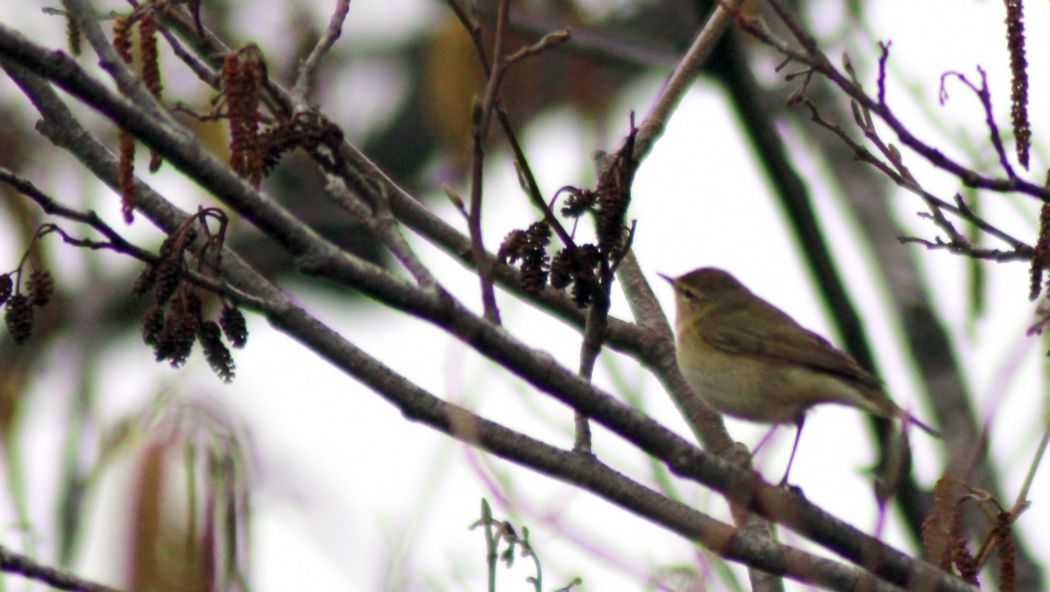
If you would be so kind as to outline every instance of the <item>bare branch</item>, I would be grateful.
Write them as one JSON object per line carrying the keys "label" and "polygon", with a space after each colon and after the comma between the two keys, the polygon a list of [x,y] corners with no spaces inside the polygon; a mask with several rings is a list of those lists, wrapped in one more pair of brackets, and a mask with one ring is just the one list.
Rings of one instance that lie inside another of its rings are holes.
{"label": "bare branch", "polygon": [[[1001,261],[1031,258],[1034,248],[983,219],[965,205],[960,196],[956,196],[956,206],[926,191],[907,168],[900,153],[891,145],[884,143],[878,134],[869,110],[854,103],[855,118],[866,138],[872,141],[887,159],[889,164],[881,160],[856,141],[839,125],[824,118],[810,99],[803,97],[799,100],[810,109],[811,120],[833,133],[852,149],[857,160],[870,164],[899,186],[919,196],[927,205],[930,211],[928,216],[948,234],[950,243],[940,245],[927,245],[939,248],[951,246],[952,251],[961,254],[980,253],[979,257]],[[983,231],[1008,244],[1012,249],[1013,257],[1004,251],[975,249],[967,238],[944,216],[943,211],[951,212]],[[907,241],[928,244],[920,240]]]}
{"label": "bare branch", "polygon": [[960,72],[946,72],[941,77],[941,87],[940,92],[941,104],[943,105],[948,97],[945,87],[947,79],[954,77],[971,89],[981,102],[985,117],[985,123],[989,138],[998,156],[1000,164],[1009,179],[1014,179],[1018,178],[1010,163],[997,126],[991,104],[991,95],[988,87],[986,72],[978,65],[977,70],[981,79],[980,88]]}
{"label": "bare branch", "polygon": [[560,30],[545,34],[540,40],[531,45],[523,47],[506,58],[505,63],[507,67],[524,60],[536,56],[547,50],[554,48],[566,42],[572,37],[568,30]]}
{"label": "bare branch", "polygon": [[780,19],[792,33],[803,49],[797,49],[771,35],[761,24],[743,17],[739,21],[742,29],[792,60],[813,68],[860,105],[869,110],[889,127],[903,144],[916,152],[934,166],[955,175],[964,185],[999,192],[1017,192],[1043,201],[1050,200],[1050,189],[1015,176],[1008,175],[1006,179],[984,175],[953,160],[939,150],[924,142],[903,124],[886,104],[870,96],[846,75],[833,65],[799,23],[783,6],[779,0],[767,0]]}
{"label": "bare branch", "polygon": [[385,199],[373,209],[366,204],[361,196],[354,194],[346,185],[343,179],[334,175],[328,175],[326,190],[336,203],[350,211],[360,220],[380,239],[421,286],[428,289],[437,286],[437,282],[402,235]]}
{"label": "bare branch", "polygon": [[117,589],[87,580],[69,572],[42,564],[31,558],[0,546],[0,571],[22,575],[29,579],[40,582],[56,589],[77,592],[121,592]]}
{"label": "bare branch", "polygon": [[704,63],[716,44],[733,20],[737,10],[743,4],[742,0],[719,0],[707,22],[699,32],[690,47],[682,57],[661,93],[640,125],[635,144],[633,159],[638,163],[648,154],[656,140],[661,136],[673,112],[693,80],[697,70]]}
{"label": "bare branch", "polygon": [[342,27],[348,13],[350,5],[350,0],[336,0],[336,6],[325,30],[320,38],[305,60],[300,65],[297,77],[290,92],[297,111],[307,108],[307,96],[312,86],[313,77],[323,58],[331,49],[342,33]]}
{"label": "bare branch", "polygon": [[[143,262],[152,263],[158,262],[159,258],[156,254],[131,243],[105,222],[93,210],[81,211],[65,206],[39,189],[31,182],[0,166],[0,182],[6,183],[39,205],[45,213],[78,222],[93,228],[108,239],[108,243],[90,239],[74,237],[59,227],[52,224],[50,230],[58,233],[67,244],[94,250],[104,249],[131,256]],[[188,269],[183,271],[187,280],[213,292],[245,304],[249,308],[261,310],[264,304],[254,297],[218,279]]]}

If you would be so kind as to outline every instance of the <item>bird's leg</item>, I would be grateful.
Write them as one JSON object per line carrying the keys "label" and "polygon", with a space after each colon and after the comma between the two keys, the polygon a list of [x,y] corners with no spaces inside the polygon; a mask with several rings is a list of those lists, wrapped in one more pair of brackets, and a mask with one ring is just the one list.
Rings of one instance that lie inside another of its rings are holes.
{"label": "bird's leg", "polygon": [[796,434],[785,473],[778,486],[782,487],[787,485],[790,472],[800,439],[802,430],[805,422],[805,414],[801,414],[796,421]]}
{"label": "bird's leg", "polygon": [[779,426],[778,424],[773,424],[763,437],[759,441],[752,450],[752,456],[757,455],[764,446],[769,442]]}

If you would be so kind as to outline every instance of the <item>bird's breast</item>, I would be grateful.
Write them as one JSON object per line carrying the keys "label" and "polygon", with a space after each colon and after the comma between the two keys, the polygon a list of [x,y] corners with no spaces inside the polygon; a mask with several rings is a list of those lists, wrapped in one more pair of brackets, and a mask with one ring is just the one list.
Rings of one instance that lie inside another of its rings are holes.
{"label": "bird's breast", "polygon": [[783,369],[778,364],[742,355],[729,353],[707,346],[700,349],[692,348],[692,354],[681,355],[686,348],[677,348],[678,365],[686,380],[695,392],[719,412],[747,420],[765,423],[793,423],[803,414],[808,406],[800,401],[792,400],[783,396],[789,387],[784,380]]}

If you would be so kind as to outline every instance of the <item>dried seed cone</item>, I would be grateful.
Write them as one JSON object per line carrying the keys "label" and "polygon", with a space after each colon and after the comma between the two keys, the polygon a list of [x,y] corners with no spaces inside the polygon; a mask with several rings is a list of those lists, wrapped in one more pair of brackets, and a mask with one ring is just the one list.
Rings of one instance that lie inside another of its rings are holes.
{"label": "dried seed cone", "polygon": [[569,195],[561,211],[563,215],[576,218],[581,216],[588,211],[592,209],[597,201],[598,194],[590,189],[579,189],[568,187]]}
{"label": "dried seed cone", "polygon": [[234,306],[224,306],[220,318],[219,323],[225,336],[232,346],[239,349],[244,347],[248,336],[245,318],[239,309]]}
{"label": "dried seed cone", "polygon": [[537,293],[542,291],[547,282],[549,263],[549,256],[547,250],[550,241],[551,231],[549,225],[541,221],[531,225],[526,232],[526,239],[527,245],[523,254],[521,267],[522,277],[522,289],[528,293]]}
{"label": "dried seed cone", "polygon": [[220,327],[214,321],[206,321],[199,326],[198,334],[205,357],[212,369],[220,378],[226,382],[232,381],[235,375],[235,365],[229,350],[222,341]]}
{"label": "dried seed cone", "polygon": [[154,355],[157,362],[165,361],[170,358],[175,350],[174,340],[171,338],[172,332],[168,327],[169,322],[174,323],[175,319],[169,315],[165,315],[162,324],[163,328],[161,332],[157,334],[153,346]]}
{"label": "dried seed cone", "polygon": [[21,345],[29,338],[32,332],[34,318],[32,305],[29,298],[25,295],[20,293],[10,297],[6,304],[5,323],[9,333],[13,341],[17,344]]}
{"label": "dried seed cone", "polygon": [[261,55],[250,46],[226,56],[222,70],[223,80],[223,89],[226,95],[231,137],[231,167],[240,175],[248,179],[254,186],[258,185],[263,164],[258,135],[259,119],[258,110],[260,86],[263,81],[263,67]]}
{"label": "dried seed cone", "polygon": [[154,287],[157,277],[157,271],[155,266],[151,264],[147,264],[132,286],[132,293],[138,296],[144,295]]}
{"label": "dried seed cone", "polygon": [[572,280],[573,262],[574,253],[568,248],[558,252],[551,261],[549,277],[551,286],[555,289],[560,290],[568,286]]}
{"label": "dried seed cone", "polygon": [[28,281],[27,286],[31,303],[35,306],[42,307],[47,305],[50,301],[54,293],[55,287],[53,278],[48,270],[33,270]]}
{"label": "dried seed cone", "polygon": [[178,260],[173,259],[164,259],[157,265],[154,292],[155,300],[157,304],[163,304],[167,302],[175,292],[179,284],[180,277]]}
{"label": "dried seed cone", "polygon": [[616,189],[601,193],[600,204],[600,210],[598,214],[597,233],[600,247],[603,252],[608,253],[615,252],[622,240],[629,197],[622,191]]}
{"label": "dried seed cone", "polygon": [[[167,345],[170,349],[166,350],[167,358],[173,367],[178,367],[184,364],[191,353],[193,345],[196,340],[199,326],[199,321],[195,315],[182,312],[169,311],[169,317],[165,323],[167,330]],[[163,358],[158,357],[158,361]]]}
{"label": "dried seed cone", "polygon": [[124,62],[131,63],[132,59],[132,53],[130,32],[131,20],[126,16],[118,16],[113,23],[113,34],[114,32],[113,44],[118,54]]}
{"label": "dried seed cone", "polygon": [[[133,211],[136,205],[136,198],[134,186],[134,162],[135,143],[134,138],[122,128],[119,135],[119,154],[118,185],[120,189],[124,219],[127,224],[131,224],[133,220]],[[131,39],[130,30],[133,21],[127,16],[120,16],[115,19],[113,26],[113,45],[118,54],[125,63],[132,63]],[[128,89],[122,89],[126,93]]]}
{"label": "dried seed cone", "polygon": [[7,302],[11,295],[13,288],[13,281],[10,274],[0,275],[0,306]]}
{"label": "dried seed cone", "polygon": [[517,228],[507,234],[498,251],[497,256],[498,260],[503,263],[515,263],[523,256],[528,244],[528,236],[526,232]]}
{"label": "dried seed cone", "polygon": [[526,293],[535,294],[541,292],[546,284],[547,278],[547,271],[544,269],[545,261],[543,257],[537,255],[532,257],[526,258],[522,266],[521,283],[522,288]]}
{"label": "dried seed cone", "polygon": [[66,18],[67,47],[72,56],[80,56],[81,54],[82,37],[80,28],[73,17],[67,13]]}
{"label": "dried seed cone", "polygon": [[146,12],[142,17],[139,24],[140,42],[140,48],[142,59],[142,79],[153,96],[160,98],[163,86],[160,79],[159,60],[156,35],[157,31],[156,19],[152,12]]}
{"label": "dried seed cone", "polygon": [[145,344],[153,347],[157,347],[164,330],[165,322],[163,309],[159,306],[155,305],[148,310],[145,314],[142,321],[142,336]]}
{"label": "dried seed cone", "polygon": [[580,308],[585,308],[593,301],[595,296],[598,292],[597,286],[593,283],[585,278],[578,278],[574,281],[571,294],[575,305]]}

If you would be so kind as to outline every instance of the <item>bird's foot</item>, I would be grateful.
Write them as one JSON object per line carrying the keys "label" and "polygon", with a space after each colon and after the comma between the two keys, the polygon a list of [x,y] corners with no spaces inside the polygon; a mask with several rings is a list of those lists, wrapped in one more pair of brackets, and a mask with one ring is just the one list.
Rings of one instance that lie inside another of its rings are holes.
{"label": "bird's foot", "polygon": [[784,489],[797,495],[805,499],[805,495],[803,491],[799,486],[788,483],[786,480],[782,480],[777,486],[779,488]]}

